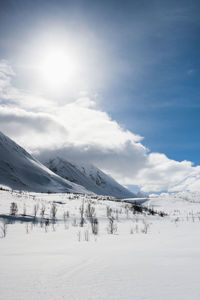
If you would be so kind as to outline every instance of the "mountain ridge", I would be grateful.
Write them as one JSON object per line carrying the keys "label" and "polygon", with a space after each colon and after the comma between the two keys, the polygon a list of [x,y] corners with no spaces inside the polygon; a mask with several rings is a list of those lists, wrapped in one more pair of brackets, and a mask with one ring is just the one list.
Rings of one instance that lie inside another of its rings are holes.
{"label": "mountain ridge", "polygon": [[90,193],[86,189],[62,178],[51,171],[35,158],[30,154],[27,151],[1,132],[0,133],[0,183],[13,189],[24,190],[35,192],[65,192]]}
{"label": "mountain ridge", "polygon": [[87,189],[95,193],[100,195],[104,195],[113,196],[119,198],[131,198],[137,196],[121,185],[110,176],[105,173],[92,164],[86,163],[78,163],[62,159],[58,155],[56,158],[52,158],[45,162],[43,162],[49,169],[57,174],[62,177],[72,182],[74,182],[83,186]]}

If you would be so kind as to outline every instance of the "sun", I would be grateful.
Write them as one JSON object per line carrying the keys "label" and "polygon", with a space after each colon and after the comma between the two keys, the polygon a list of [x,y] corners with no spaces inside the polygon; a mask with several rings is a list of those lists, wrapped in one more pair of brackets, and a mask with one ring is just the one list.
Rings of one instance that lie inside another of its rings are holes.
{"label": "sun", "polygon": [[78,58],[71,51],[64,49],[60,49],[55,47],[50,49],[49,49],[45,52],[44,56],[41,61],[40,66],[41,75],[45,83],[49,85],[50,87],[54,88],[61,87],[64,85],[74,84],[74,83],[79,75],[80,71],[80,62]]}

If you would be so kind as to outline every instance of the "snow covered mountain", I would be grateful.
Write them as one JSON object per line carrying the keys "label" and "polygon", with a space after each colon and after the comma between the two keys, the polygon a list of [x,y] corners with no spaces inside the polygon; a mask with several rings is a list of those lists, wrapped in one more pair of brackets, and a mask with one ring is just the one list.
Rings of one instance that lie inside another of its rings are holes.
{"label": "snow covered mountain", "polygon": [[135,195],[119,184],[112,178],[104,173],[100,170],[92,165],[86,164],[79,164],[73,163],[60,159],[61,158],[52,159],[45,163],[46,167],[21,147],[9,138],[0,132],[0,185],[8,186],[13,189],[24,190],[35,192],[63,192],[86,193],[90,193],[92,192],[101,195],[108,195],[120,198],[125,198],[134,197]]}
{"label": "snow covered mountain", "polygon": [[84,187],[68,181],[55,174],[33,157],[21,147],[9,138],[0,132],[0,184],[8,186],[13,189],[24,190],[38,192],[66,192],[89,193]]}
{"label": "snow covered mountain", "polygon": [[67,161],[58,157],[54,159],[51,159],[44,163],[48,168],[60,176],[70,181],[78,184],[84,186],[88,190],[100,195],[106,195],[113,196],[119,198],[128,198],[135,197],[135,195],[127,189],[118,183],[111,177],[106,174],[96,167],[90,164],[82,163],[80,164],[72,162]]}

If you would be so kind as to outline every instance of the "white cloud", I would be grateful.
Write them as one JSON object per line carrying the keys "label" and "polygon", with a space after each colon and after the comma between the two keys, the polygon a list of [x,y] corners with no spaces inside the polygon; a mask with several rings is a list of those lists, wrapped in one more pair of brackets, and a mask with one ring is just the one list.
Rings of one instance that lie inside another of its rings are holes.
{"label": "white cloud", "polygon": [[156,191],[158,192],[162,190],[169,191],[174,191],[191,188],[186,184],[189,178],[193,180],[196,179],[198,174],[200,175],[200,167],[193,167],[191,161],[184,161],[180,162],[167,158],[166,155],[158,153],[149,153],[147,163],[145,167],[139,171],[135,179],[137,184],[141,185],[143,191]]}
{"label": "white cloud", "polygon": [[68,134],[66,128],[61,125],[54,117],[46,113],[30,112],[20,108],[0,106],[0,127],[2,132],[6,134],[25,147],[29,150],[33,150],[37,147],[55,147],[63,142],[63,136],[67,137]]}
{"label": "white cloud", "polygon": [[110,118],[107,113],[101,111],[94,106],[94,102],[87,99],[79,99],[79,100],[61,107],[54,108],[54,114],[59,121],[62,125],[67,127],[69,132],[68,142],[72,143],[76,145],[93,145],[102,147],[106,149],[121,148],[127,141],[138,147],[144,148],[140,143],[141,137],[121,128],[118,123]]}
{"label": "white cloud", "polygon": [[155,191],[159,192],[165,190],[169,191],[196,190],[200,190],[200,167],[194,167],[191,162],[187,161],[180,162],[169,159],[166,155],[158,153],[149,153],[149,150],[141,143],[143,138],[123,128],[106,113],[97,108],[94,101],[92,101],[88,98],[82,98],[70,103],[60,106],[57,103],[44,98],[16,88],[11,85],[11,77],[15,75],[11,67],[4,61],[0,63],[0,127],[3,132],[8,135],[27,149],[38,155],[42,159],[57,155],[73,160],[90,161],[109,173],[123,184],[137,184],[144,192]]}

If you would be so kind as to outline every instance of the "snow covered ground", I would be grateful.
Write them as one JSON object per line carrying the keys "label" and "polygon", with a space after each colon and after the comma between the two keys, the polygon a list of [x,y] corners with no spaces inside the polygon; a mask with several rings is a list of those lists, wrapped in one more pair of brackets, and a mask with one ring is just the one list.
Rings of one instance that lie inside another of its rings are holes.
{"label": "snow covered ground", "polygon": [[[133,214],[128,204],[100,199],[92,199],[88,196],[78,196],[71,194],[44,194],[20,193],[0,191],[0,226],[4,225],[5,215],[10,213],[10,202],[17,202],[18,210],[15,223],[8,224],[6,237],[0,239],[0,299],[5,300],[69,299],[74,300],[143,300],[195,300],[200,299],[199,273],[200,269],[200,203],[197,196],[194,201],[190,201],[193,197],[188,198],[172,195],[153,196],[145,205],[168,213],[168,216],[162,217],[158,215],[138,214]],[[88,204],[94,208],[99,227],[97,235],[92,234],[90,218],[86,216],[88,212]],[[56,219],[47,224],[52,210],[53,200],[57,208]],[[114,216],[114,234],[109,233],[109,220],[106,214]],[[84,203],[84,226],[80,228],[80,209]],[[24,213],[30,217],[24,217],[24,222],[17,220],[17,216]],[[45,210],[43,218],[40,213],[45,206]],[[36,213],[36,219],[32,217]]]}

